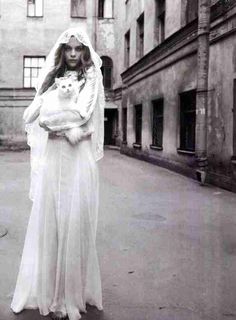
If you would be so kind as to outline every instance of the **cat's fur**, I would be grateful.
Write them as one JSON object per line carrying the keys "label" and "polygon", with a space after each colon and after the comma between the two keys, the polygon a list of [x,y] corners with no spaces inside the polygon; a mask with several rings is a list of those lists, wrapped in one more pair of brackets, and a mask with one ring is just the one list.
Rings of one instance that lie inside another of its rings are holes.
{"label": "cat's fur", "polygon": [[[83,81],[78,82],[73,80],[69,78],[56,78],[55,83],[57,87],[56,89],[51,91],[45,95],[42,106],[40,112],[40,120],[41,122],[49,116],[57,113],[58,112],[72,109],[77,100],[78,92],[80,91],[80,87],[84,84]],[[69,142],[73,145],[77,143],[83,138],[93,133],[93,128],[86,123],[84,125],[66,130],[64,131],[65,135]],[[79,113],[83,119],[86,115],[82,109],[78,109]]]}

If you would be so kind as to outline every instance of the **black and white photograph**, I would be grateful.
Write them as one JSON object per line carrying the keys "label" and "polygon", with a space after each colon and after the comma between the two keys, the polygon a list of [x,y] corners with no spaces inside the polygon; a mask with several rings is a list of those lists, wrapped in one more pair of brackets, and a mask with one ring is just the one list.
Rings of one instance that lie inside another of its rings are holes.
{"label": "black and white photograph", "polygon": [[236,320],[236,0],[0,0],[0,271],[0,320]]}

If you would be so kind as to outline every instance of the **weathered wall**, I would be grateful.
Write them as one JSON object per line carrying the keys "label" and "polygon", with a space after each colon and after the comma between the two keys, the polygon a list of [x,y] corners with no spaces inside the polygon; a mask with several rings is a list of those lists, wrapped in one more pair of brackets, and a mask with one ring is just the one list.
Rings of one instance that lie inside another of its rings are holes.
{"label": "weathered wall", "polygon": [[[168,158],[168,161],[181,162],[191,165],[192,163],[192,157],[176,153],[179,146],[179,93],[190,90],[196,89],[196,55],[194,55],[152,75],[149,77],[128,87],[125,91],[124,96],[124,102],[123,107],[128,106],[127,140],[127,147],[133,149],[133,144],[135,140],[134,111],[134,105],[142,103],[143,107],[142,146],[142,153],[148,154],[154,157],[166,159]],[[163,142],[163,150],[153,150],[149,148],[152,143],[152,101],[161,97],[164,98],[164,119]]]}
{"label": "weathered wall", "polygon": [[26,139],[23,122],[22,123],[22,118],[25,107],[8,107],[4,108],[0,108],[0,143],[2,144],[11,143],[16,143],[25,141]]}
{"label": "weathered wall", "polygon": [[[0,89],[8,88],[23,88],[23,57],[27,55],[32,56],[36,55],[43,56],[47,55],[61,32],[70,27],[80,27],[87,30],[93,45],[100,56],[108,56],[112,58],[114,64],[113,77],[115,82],[119,78],[116,64],[116,60],[114,34],[114,19],[97,19],[97,1],[86,1],[87,4],[86,11],[87,18],[71,18],[70,5],[70,1],[66,0],[58,0],[56,3],[51,1],[44,1],[44,12],[43,17],[27,17],[27,1],[17,0],[8,0],[1,3],[0,34],[0,41],[3,49],[0,53]],[[15,136],[16,141],[19,136],[25,136],[22,123],[22,116],[23,110],[31,101],[26,99],[24,106],[20,105],[19,100],[9,97],[8,106],[4,106],[5,100],[0,90],[0,134],[2,139]]]}
{"label": "weathered wall", "polygon": [[44,1],[44,16],[41,18],[27,17],[27,2],[19,0],[10,0],[2,3],[0,25],[0,41],[5,44],[4,49],[1,53],[0,66],[0,87],[22,87],[23,83],[23,55],[47,55],[52,46],[62,31],[69,27],[76,26],[80,26],[86,28],[92,41],[94,42],[93,25],[93,18],[94,14],[93,2],[87,1],[87,18],[83,19],[75,18],[70,18],[70,2],[65,0],[58,0],[56,5],[50,1]]}
{"label": "weathered wall", "polygon": [[[196,89],[197,69],[197,57],[196,52],[189,56],[181,57],[182,60],[173,63],[167,67],[163,67],[158,72],[158,62],[151,62],[150,57],[155,57],[155,53],[145,60],[150,64],[150,70],[144,67],[141,62],[123,74],[125,87],[123,91],[123,106],[128,107],[127,144],[122,146],[122,152],[169,167],[174,168],[184,173],[194,174],[195,158],[191,155],[178,152],[180,132],[179,123],[179,93],[190,90]],[[223,16],[218,17],[211,25],[210,41],[209,80],[207,140],[209,165],[208,170],[208,180],[227,189],[236,190],[236,160],[232,161],[233,151],[233,130],[236,123],[233,123],[234,91],[233,85],[236,78],[236,39],[235,35],[236,15],[236,7],[234,7]],[[164,118],[163,141],[163,150],[154,150],[149,147],[152,142],[151,107],[151,101],[159,97],[164,97]],[[141,103],[143,107],[142,132],[142,147],[139,151],[133,147],[135,139],[134,105]],[[185,49],[182,48],[173,52],[170,59],[174,58],[180,52]],[[159,60],[164,63],[170,56]],[[158,48],[156,48],[156,57],[158,57]],[[195,37],[195,43],[197,49],[197,41]]]}
{"label": "weathered wall", "polygon": [[233,82],[236,77],[236,63],[235,59],[236,47],[236,40],[235,36],[231,36],[223,39],[224,40],[212,44],[210,52],[209,77],[209,109],[208,120],[209,118],[208,127],[208,152],[210,163],[210,169],[216,172],[227,174],[230,172],[231,162],[231,158],[233,154]]}
{"label": "weathered wall", "polygon": [[[124,36],[127,31],[130,30],[130,65],[132,65],[139,60],[136,54],[136,42],[137,29],[136,31],[138,17],[144,12],[144,55],[151,51],[157,44],[155,36],[156,19],[155,14],[155,0],[138,0],[136,1],[128,1],[126,5],[124,1],[115,1],[115,33],[117,61],[117,69],[119,70],[118,74],[122,73],[125,69],[124,62]],[[166,0],[166,22],[165,37],[168,37],[181,28],[181,10],[182,9],[181,0]],[[122,83],[119,76],[116,80],[117,87]]]}

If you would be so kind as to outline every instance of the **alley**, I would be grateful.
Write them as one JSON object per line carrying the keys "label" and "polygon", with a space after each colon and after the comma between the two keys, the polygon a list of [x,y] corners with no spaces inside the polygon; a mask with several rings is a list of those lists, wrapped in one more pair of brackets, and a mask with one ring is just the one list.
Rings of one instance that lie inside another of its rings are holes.
{"label": "alley", "polygon": [[[100,312],[90,307],[87,314],[82,316],[82,320],[210,320],[236,319],[236,194],[211,186],[202,187],[195,181],[162,168],[122,155],[117,150],[106,150],[104,159],[99,162],[100,172],[100,211],[97,240],[103,287],[104,311]],[[0,157],[0,225],[8,230],[8,234],[0,239],[0,320],[28,320],[49,319],[49,317],[41,317],[37,311],[27,310],[17,316],[12,313],[9,307],[15,284],[31,203],[28,199],[29,179],[29,152],[1,152]]]}

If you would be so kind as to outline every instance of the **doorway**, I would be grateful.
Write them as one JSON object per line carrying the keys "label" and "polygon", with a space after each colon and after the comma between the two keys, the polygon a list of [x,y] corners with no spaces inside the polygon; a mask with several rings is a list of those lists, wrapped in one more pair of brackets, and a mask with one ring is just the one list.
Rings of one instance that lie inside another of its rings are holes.
{"label": "doorway", "polygon": [[105,133],[104,140],[104,144],[107,145],[116,145],[117,126],[118,124],[118,110],[116,109],[105,109],[104,120],[104,135]]}

